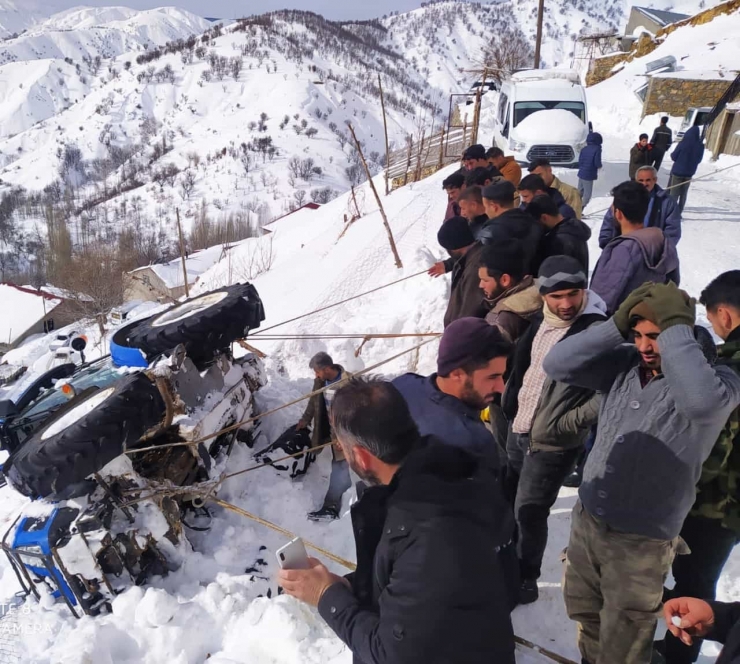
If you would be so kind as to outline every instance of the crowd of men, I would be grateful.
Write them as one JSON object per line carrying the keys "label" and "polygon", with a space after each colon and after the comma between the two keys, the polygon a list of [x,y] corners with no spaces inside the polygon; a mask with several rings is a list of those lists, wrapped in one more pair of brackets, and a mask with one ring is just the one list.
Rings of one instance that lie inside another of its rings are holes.
{"label": "crowd of men", "polygon": [[[286,592],[314,606],[353,653],[357,664],[424,662],[514,663],[514,644],[510,613],[517,605],[536,602],[548,537],[548,517],[566,478],[586,458],[565,555],[563,593],[568,616],[578,624],[578,644],[583,664],[688,664],[696,660],[702,637],[728,642],[721,663],[740,662],[740,606],[714,602],[718,578],[740,534],[740,269],[718,275],[699,296],[720,346],[697,320],[695,300],[679,288],[680,208],[659,188],[654,165],[640,165],[633,180],[617,185],[599,237],[602,252],[589,279],[588,226],[579,220],[582,209],[580,193],[558,179],[544,159],[530,164],[527,177],[499,150],[474,146],[465,153],[465,170],[443,181],[450,202],[437,239],[451,257],[429,269],[432,277],[451,272],[451,291],[434,374],[425,376],[409,373],[392,380],[350,377],[323,352],[311,360],[319,390],[298,426],[314,423],[314,443],[336,442],[329,490],[323,506],[310,518],[337,518],[351,469],[362,480],[351,512],[357,551],[357,572],[341,578],[313,558],[309,570],[283,570],[278,578]],[[668,630],[654,641],[662,606]],[[671,570],[675,587],[665,587]]]}

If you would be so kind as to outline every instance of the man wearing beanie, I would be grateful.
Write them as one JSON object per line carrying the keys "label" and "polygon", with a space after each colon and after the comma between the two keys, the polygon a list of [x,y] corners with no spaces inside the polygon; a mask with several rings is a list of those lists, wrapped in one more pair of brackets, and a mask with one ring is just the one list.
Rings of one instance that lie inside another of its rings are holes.
{"label": "man wearing beanie", "polygon": [[578,643],[584,662],[619,662],[625,664],[648,664],[651,660],[653,639],[663,595],[663,585],[676,553],[688,553],[679,533],[695,499],[702,466],[734,408],[740,403],[740,376],[728,366],[712,365],[695,336],[695,302],[673,284],[644,284],[627,297],[610,320],[557,343],[544,360],[544,368],[550,379],[603,393],[595,443],[588,458],[573,515],[566,562],[564,596],[569,617],[579,623]]}
{"label": "man wearing beanie", "polygon": [[[477,318],[459,318],[447,327],[441,340],[437,360],[437,373],[425,377],[410,372],[393,380],[393,384],[404,397],[421,435],[433,435],[447,445],[462,448],[483,461],[497,477],[496,491],[503,495],[503,488],[499,482],[505,462],[503,450],[481,419],[480,412],[491,405],[504,389],[504,374],[514,346],[505,340],[498,329]],[[500,552],[501,563],[506,571],[507,590],[512,610],[519,601],[519,569],[514,546],[510,545]],[[506,517],[513,533],[513,514],[507,513]]]}
{"label": "man wearing beanie", "polygon": [[518,552],[521,576],[520,603],[527,604],[539,598],[537,584],[548,535],[547,519],[563,482],[573,468],[582,450],[590,428],[596,422],[600,398],[594,391],[557,382],[547,377],[542,366],[544,359],[555,344],[586,329],[591,325],[606,320],[606,306],[599,296],[586,290],[588,277],[585,269],[575,258],[562,255],[547,258],[541,266],[537,285],[545,303],[517,345],[502,403],[503,412],[510,425],[507,452],[506,490],[514,508],[519,529]]}
{"label": "man wearing beanie", "polygon": [[525,274],[535,275],[539,266],[540,246],[545,228],[525,212],[517,207],[515,203],[515,197],[516,189],[511,182],[504,180],[484,188],[482,193],[484,207],[489,220],[480,231],[477,238],[482,244],[496,244],[507,241],[515,241],[521,245],[522,253],[522,263],[521,268]]}
{"label": "man wearing beanie", "polygon": [[502,239],[496,243],[484,246],[481,256],[479,271],[480,286],[484,296],[484,304],[487,309],[486,322],[499,328],[505,338],[512,342],[516,342],[529,326],[531,319],[541,310],[542,302],[538,289],[532,276],[525,271],[521,244],[513,240]]}
{"label": "man wearing beanie", "polygon": [[453,262],[450,297],[444,320],[445,328],[453,321],[463,317],[483,317],[485,310],[483,309],[479,285],[478,268],[482,245],[475,242],[467,220],[463,217],[453,217],[444,223],[438,233],[438,242],[450,255]]}

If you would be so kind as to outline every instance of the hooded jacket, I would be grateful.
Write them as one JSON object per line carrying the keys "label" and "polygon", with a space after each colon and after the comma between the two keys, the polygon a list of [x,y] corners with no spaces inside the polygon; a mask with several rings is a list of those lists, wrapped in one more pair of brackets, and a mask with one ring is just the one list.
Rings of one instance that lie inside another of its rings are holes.
{"label": "hooded jacket", "polygon": [[[666,191],[656,184],[651,192],[652,202],[644,221],[645,227],[653,227],[661,229],[669,240],[676,246],[681,238],[681,211],[674,199],[670,197]],[[599,245],[602,249],[613,239],[619,235],[618,225],[610,208],[605,215],[599,235]]]}
{"label": "hooded jacket", "polygon": [[466,404],[459,399],[440,391],[436,385],[437,373],[426,377],[411,373],[407,373],[393,380],[393,384],[401,393],[406,401],[422,436],[433,435],[445,444],[461,448],[486,462],[493,471],[498,475],[502,466],[499,449],[491,433],[480,417],[480,411]]}
{"label": "hooded jacket", "polygon": [[631,149],[630,153],[629,172],[629,179],[634,180],[638,169],[643,166],[652,165],[653,161],[652,150],[652,146],[649,142],[646,146],[642,146],[637,142]]}
{"label": "hooded jacket", "polygon": [[469,664],[514,664],[514,644],[504,574],[497,555],[500,548],[510,542],[513,534],[513,515],[504,500],[500,485],[486,466],[461,449],[440,443],[431,437],[422,439],[419,447],[408,456],[389,485],[366,488],[351,511],[357,554],[357,571],[348,577],[352,588],[337,582],[325,591],[318,604],[319,614],[353,653],[355,664],[449,664],[454,661]]}
{"label": "hooded jacket", "polygon": [[573,218],[565,219],[552,229],[546,229],[541,245],[540,263],[550,256],[563,255],[571,256],[580,262],[584,269],[586,275],[589,271],[589,258],[588,241],[591,236],[591,229],[583,222]]}
{"label": "hooded jacket", "polygon": [[685,134],[682,140],[671,154],[671,158],[674,163],[670,174],[678,177],[689,178],[694,176],[704,156],[704,146],[698,126],[692,126]]}
{"label": "hooded jacket", "polygon": [[[529,432],[531,450],[556,451],[578,447],[584,443],[592,425],[596,423],[602,396],[591,390],[558,382],[548,377],[545,381]],[[502,400],[502,409],[507,420],[513,424],[518,412],[518,400],[525,376],[531,364],[532,344],[544,320],[542,310],[518,342],[510,368],[510,374]],[[592,325],[606,320],[606,303],[596,294],[589,290],[586,308],[572,324],[561,341],[581,332]]]}
{"label": "hooded jacket", "polygon": [[563,197],[566,203],[574,213],[572,214],[567,214],[560,210],[564,217],[574,216],[577,220],[582,218],[582,199],[577,189],[569,184],[563,182],[555,176],[551,185],[551,189],[557,190]]}
{"label": "hooded jacket", "polygon": [[450,297],[444,319],[444,328],[459,318],[468,317],[483,317],[485,313],[482,303],[479,274],[478,270],[483,247],[480,243],[476,242],[467,253],[455,262],[452,272]]}
{"label": "hooded jacket", "polygon": [[603,250],[593,273],[590,286],[606,303],[609,314],[613,314],[619,306],[631,292],[644,283],[667,283],[671,281],[679,285],[680,281],[679,262],[675,246],[658,228],[642,228],[626,235],[621,235],[610,241]]}
{"label": "hooded jacket", "polygon": [[518,208],[513,208],[493,219],[489,219],[480,231],[477,240],[483,244],[513,240],[520,242],[524,256],[524,274],[536,275],[539,268],[540,245],[544,232],[544,227],[525,212]]}
{"label": "hooded jacket", "polygon": [[598,171],[602,166],[602,150],[603,138],[599,133],[593,132],[589,132],[587,139],[587,144],[580,153],[578,165],[579,163],[578,177],[582,180],[595,181],[598,177]]}
{"label": "hooded jacket", "polygon": [[491,308],[485,319],[490,325],[495,325],[509,341],[516,342],[528,328],[531,322],[541,310],[542,299],[532,276],[527,276],[516,286],[492,300],[484,300],[485,305]]}

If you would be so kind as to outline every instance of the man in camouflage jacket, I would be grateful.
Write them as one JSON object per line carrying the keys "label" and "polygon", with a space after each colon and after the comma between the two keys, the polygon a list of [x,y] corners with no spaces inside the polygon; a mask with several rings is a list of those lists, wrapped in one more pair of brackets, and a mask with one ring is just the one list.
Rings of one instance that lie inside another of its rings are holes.
{"label": "man in camouflage jacket", "polygon": [[[734,546],[740,541],[740,407],[733,411],[703,467],[695,504],[683,526],[681,535],[691,549],[691,555],[676,556],[672,570],[676,583],[670,597],[695,597],[707,600],[715,600],[717,582]],[[700,301],[707,307],[707,314],[715,333],[726,342],[718,348],[718,363],[733,367],[740,374],[740,269],[722,274],[703,291]],[[667,664],[690,664],[696,661],[701,647],[701,639],[694,639],[693,646],[687,646],[667,631],[665,643],[665,656]]]}

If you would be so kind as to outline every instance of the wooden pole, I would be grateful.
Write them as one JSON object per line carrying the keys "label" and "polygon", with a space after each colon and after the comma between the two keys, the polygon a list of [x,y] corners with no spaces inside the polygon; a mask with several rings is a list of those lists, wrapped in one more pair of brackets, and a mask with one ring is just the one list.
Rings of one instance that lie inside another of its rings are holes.
{"label": "wooden pole", "polygon": [[385,195],[388,196],[390,192],[388,170],[390,166],[390,157],[388,133],[387,119],[384,101],[384,96],[380,74],[378,74],[378,82],[380,93],[380,97],[383,115],[384,128],[385,138],[386,158],[385,181]]}
{"label": "wooden pole", "polygon": [[185,248],[183,235],[181,225],[179,208],[176,208],[176,215],[179,239],[179,244],[184,280],[185,296],[189,298],[189,288],[185,254]]}
{"label": "wooden pole", "polygon": [[382,217],[396,265],[400,269],[404,268],[402,262],[397,250],[394,238],[380,197],[374,184],[371,173],[363,154],[360,143],[356,136],[354,129],[351,123],[347,123],[366,172],[369,184],[375,196]]}
{"label": "wooden pole", "polygon": [[411,165],[413,150],[413,135],[410,134],[407,141],[408,147],[406,167],[404,174],[404,178],[403,185],[405,186],[408,182],[408,173]]}
{"label": "wooden pole", "polygon": [[541,59],[541,49],[543,33],[544,0],[539,0],[538,14],[537,25],[536,42],[534,58],[534,68],[539,70]]}
{"label": "wooden pole", "polygon": [[443,125],[440,132],[440,148],[438,166],[437,168],[438,170],[442,168],[444,163],[445,143],[445,129]]}

